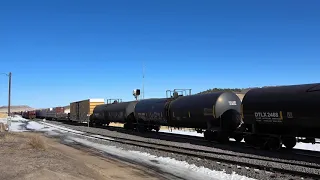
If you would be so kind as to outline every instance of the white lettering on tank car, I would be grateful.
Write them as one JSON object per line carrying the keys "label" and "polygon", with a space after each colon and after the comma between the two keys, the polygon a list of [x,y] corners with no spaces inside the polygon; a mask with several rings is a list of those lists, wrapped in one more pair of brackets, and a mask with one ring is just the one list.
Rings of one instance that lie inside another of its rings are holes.
{"label": "white lettering on tank car", "polygon": [[272,122],[281,122],[282,118],[282,117],[279,112],[255,112],[254,115],[255,113],[255,117],[257,121]]}
{"label": "white lettering on tank car", "polygon": [[287,118],[293,118],[293,116],[292,112],[287,112]]}
{"label": "white lettering on tank car", "polygon": [[211,108],[204,108],[204,111],[203,112],[204,116],[212,116],[213,114],[213,109]]}
{"label": "white lettering on tank car", "polygon": [[228,101],[228,102],[230,106],[235,105],[237,105],[236,101]]}
{"label": "white lettering on tank car", "polygon": [[277,112],[255,112],[255,117],[257,118],[272,117],[279,117],[279,113]]}

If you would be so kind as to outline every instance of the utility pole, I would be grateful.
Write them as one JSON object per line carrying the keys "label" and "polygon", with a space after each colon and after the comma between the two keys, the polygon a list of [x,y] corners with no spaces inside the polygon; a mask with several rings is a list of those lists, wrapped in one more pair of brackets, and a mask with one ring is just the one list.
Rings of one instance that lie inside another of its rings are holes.
{"label": "utility pole", "polygon": [[12,115],[11,114],[11,110],[10,112],[11,106],[11,80],[12,74],[10,71],[9,74],[4,73],[0,73],[1,74],[3,74],[9,77],[8,88],[8,116]]}
{"label": "utility pole", "polygon": [[8,92],[9,90],[8,95],[8,116],[11,116],[11,110],[10,112],[11,108],[11,77],[12,73],[10,71],[8,77],[9,75],[9,86],[8,90],[9,88]]}

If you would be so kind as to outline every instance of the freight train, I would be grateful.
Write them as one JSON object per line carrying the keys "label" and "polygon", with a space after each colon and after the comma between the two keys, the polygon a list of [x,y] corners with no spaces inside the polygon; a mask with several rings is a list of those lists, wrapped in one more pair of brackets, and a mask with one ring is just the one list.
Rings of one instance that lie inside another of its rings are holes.
{"label": "freight train", "polygon": [[227,142],[229,138],[233,138],[239,142],[243,140],[248,144],[254,146],[271,149],[279,149],[283,144],[286,148],[291,149],[295,146],[297,141],[308,143],[315,143],[315,139],[320,137],[320,119],[317,106],[320,101],[320,83],[315,84],[308,84],[272,87],[256,88],[249,90],[245,95],[242,102],[236,94],[232,92],[215,92],[204,94],[197,94],[193,95],[185,93],[187,90],[179,90],[167,91],[167,98],[158,98],[138,100],[126,102],[115,101],[112,103],[103,103],[100,101],[93,106],[90,100],[84,101],[90,104],[81,106],[81,102],[71,103],[69,107],[74,106],[75,110],[71,110],[70,114],[77,110],[76,119],[79,120],[81,112],[90,126],[95,126],[108,125],[112,122],[124,123],[124,128],[144,132],[154,130],[159,132],[160,126],[166,126],[186,128],[194,128],[200,133],[204,132],[204,138],[210,141]]}
{"label": "freight train", "polygon": [[35,119],[36,117],[36,112],[33,110],[29,111],[23,111],[20,113],[23,118],[30,119]]}
{"label": "freight train", "polygon": [[20,115],[24,118],[29,119],[33,119],[38,118],[42,119],[44,118],[50,120],[69,120],[70,109],[67,107],[56,107],[52,108],[49,108],[41,109],[26,111],[21,111],[18,113],[16,113]]}

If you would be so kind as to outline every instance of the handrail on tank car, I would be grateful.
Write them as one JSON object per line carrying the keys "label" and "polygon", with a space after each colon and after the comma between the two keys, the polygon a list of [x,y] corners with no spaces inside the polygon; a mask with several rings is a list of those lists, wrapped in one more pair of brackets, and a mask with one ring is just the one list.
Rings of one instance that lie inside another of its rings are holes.
{"label": "handrail on tank car", "polygon": [[[107,99],[107,104],[111,104],[120,103],[122,102],[122,99]],[[112,103],[112,101],[113,101],[113,102]]]}
{"label": "handrail on tank car", "polygon": [[[171,90],[166,90],[166,97],[169,98],[177,98],[174,96],[180,97],[178,96],[186,96],[191,95],[191,90],[193,89],[174,89],[173,91]],[[169,91],[169,95],[168,97],[168,93]],[[179,94],[180,91],[180,95]]]}

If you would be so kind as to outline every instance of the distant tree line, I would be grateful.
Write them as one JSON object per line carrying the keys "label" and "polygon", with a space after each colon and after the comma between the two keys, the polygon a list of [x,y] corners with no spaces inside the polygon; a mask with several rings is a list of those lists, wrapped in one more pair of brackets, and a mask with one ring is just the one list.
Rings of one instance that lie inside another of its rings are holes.
{"label": "distant tree line", "polygon": [[272,86],[268,86],[258,87],[242,88],[214,88],[203,91],[198,93],[199,94],[209,93],[214,92],[222,91],[224,92],[229,91],[240,94],[244,94],[248,92],[251,89],[256,88],[260,88],[275,87],[279,86],[280,85],[276,85]]}
{"label": "distant tree line", "polygon": [[203,94],[207,93],[216,92],[222,91],[224,92],[229,91],[237,93],[243,93],[241,92],[245,90],[246,89],[238,88],[211,88],[213,89],[209,89],[198,93],[199,94]]}

